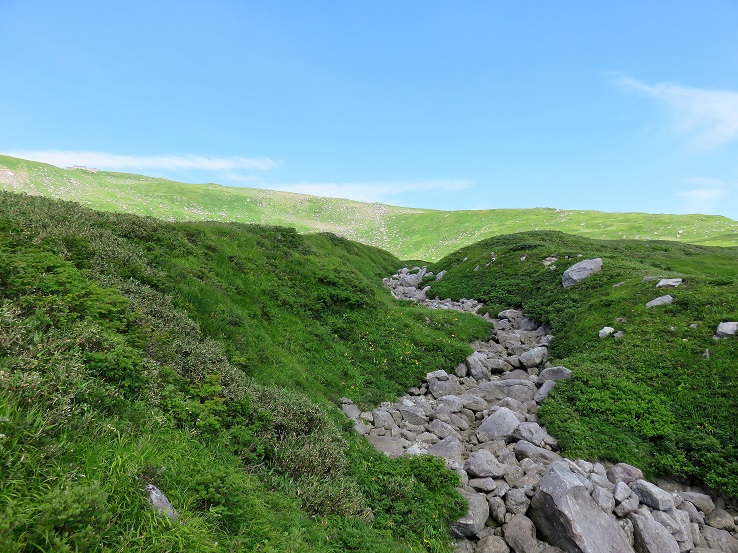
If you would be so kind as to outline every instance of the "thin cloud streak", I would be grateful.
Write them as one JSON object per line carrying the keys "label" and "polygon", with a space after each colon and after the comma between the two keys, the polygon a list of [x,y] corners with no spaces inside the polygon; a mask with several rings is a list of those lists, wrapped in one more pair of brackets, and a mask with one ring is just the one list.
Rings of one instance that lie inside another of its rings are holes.
{"label": "thin cloud streak", "polygon": [[673,110],[679,131],[684,134],[692,134],[695,142],[698,146],[708,149],[730,142],[738,138],[738,91],[700,89],[668,83],[650,85],[626,76],[619,76],[617,80],[622,85],[650,96],[666,104]]}
{"label": "thin cloud streak", "polygon": [[699,177],[693,177],[685,181],[697,187],[684,191],[678,192],[674,195],[683,202],[687,211],[693,213],[713,213],[717,212],[718,205],[729,195],[729,185],[719,179]]}
{"label": "thin cloud streak", "polygon": [[303,183],[266,185],[265,187],[277,190],[315,196],[349,199],[362,202],[375,202],[386,203],[394,197],[411,192],[449,192],[462,190],[470,188],[473,182],[464,180],[435,181],[399,182],[334,183]]}
{"label": "thin cloud streak", "polygon": [[12,150],[4,153],[10,156],[47,163],[61,167],[80,165],[112,170],[191,170],[230,171],[242,169],[259,170],[265,171],[276,168],[279,164],[268,158],[249,158],[237,156],[227,157],[215,157],[191,155],[164,155],[146,156],[124,155],[103,152],[83,151],[49,150]]}

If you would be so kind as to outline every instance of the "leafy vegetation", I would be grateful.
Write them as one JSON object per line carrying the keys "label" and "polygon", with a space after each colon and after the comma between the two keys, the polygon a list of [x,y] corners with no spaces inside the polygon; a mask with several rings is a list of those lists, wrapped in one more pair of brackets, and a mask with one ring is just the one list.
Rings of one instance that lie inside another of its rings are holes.
{"label": "leafy vegetation", "polygon": [[248,188],[225,187],[212,184],[194,185],[131,174],[60,169],[52,166],[0,155],[0,189],[69,200],[107,211],[125,212],[178,221],[210,220],[290,226],[301,232],[330,232],[389,251],[403,259],[422,259],[434,261],[472,243],[491,236],[525,231],[554,230],[597,239],[660,239],[707,245],[738,246],[738,222],[720,216],[597,212],[553,209],[500,209],[452,212],[398,207]]}
{"label": "leafy vegetation", "polygon": [[[211,223],[168,223],[130,215],[96,212],[69,203],[0,192],[0,479],[0,551],[241,551],[448,551],[447,523],[462,512],[455,474],[439,471],[440,463],[432,458],[391,460],[375,453],[335,408],[342,395],[366,405],[392,398],[434,368],[452,366],[471,352],[467,343],[488,333],[487,324],[475,317],[425,311],[394,300],[381,288],[381,278],[401,265],[391,254],[329,235],[302,236],[287,228]],[[181,516],[175,523],[147,509],[143,489],[149,482],[164,490]]]}
{"label": "leafy vegetation", "polygon": [[[738,492],[738,434],[734,423],[738,418],[738,339],[713,340],[718,322],[738,320],[738,248],[718,248],[659,241],[598,241],[552,232],[533,232],[497,237],[477,243],[444,258],[432,269],[449,271],[442,281],[433,284],[430,294],[453,298],[470,297],[484,301],[492,314],[509,307],[522,307],[534,318],[550,324],[555,338],[551,350],[554,362],[574,370],[573,380],[559,384],[538,413],[569,456],[630,462],[652,474],[667,474],[698,479],[735,496]],[[560,284],[563,271],[580,259],[602,257],[603,270],[565,290]],[[654,280],[644,280],[644,276],[679,277],[685,282],[677,289],[656,289]],[[597,332],[606,325],[626,332],[621,339],[600,339]],[[675,299],[671,305],[646,309],[645,303],[669,292]],[[547,268],[541,261],[553,255],[559,260]]]}

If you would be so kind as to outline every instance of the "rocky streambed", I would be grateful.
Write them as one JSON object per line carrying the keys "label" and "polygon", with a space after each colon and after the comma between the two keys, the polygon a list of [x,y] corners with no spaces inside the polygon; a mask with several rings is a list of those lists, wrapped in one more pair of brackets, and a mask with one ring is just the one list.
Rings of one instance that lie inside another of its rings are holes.
{"label": "rocky streambed", "polygon": [[[428,373],[425,379],[395,403],[383,403],[371,412],[363,412],[347,398],[342,401],[343,412],[354,421],[356,431],[367,436],[374,447],[390,456],[426,454],[444,458],[447,467],[460,475],[460,493],[468,500],[469,513],[450,526],[459,553],[554,553],[562,551],[576,553],[738,553],[736,502],[709,490],[669,482],[660,487],[643,479],[641,471],[634,466],[566,459],[559,454],[557,442],[539,423],[536,412],[558,380],[571,378],[571,370],[548,363],[548,348],[553,339],[546,326],[539,325],[517,310],[505,310],[492,320],[494,330],[488,341],[471,343],[475,352],[449,373],[442,370]],[[425,268],[404,269],[383,281],[395,297],[415,301],[432,308],[476,313],[483,305],[473,300],[453,301],[427,298],[428,288],[422,287]]]}

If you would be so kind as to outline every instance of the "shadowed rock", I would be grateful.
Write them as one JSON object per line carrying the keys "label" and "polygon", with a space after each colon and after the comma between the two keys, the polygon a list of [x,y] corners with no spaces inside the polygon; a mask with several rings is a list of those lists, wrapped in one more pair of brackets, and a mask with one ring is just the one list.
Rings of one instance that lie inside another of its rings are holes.
{"label": "shadowed rock", "polygon": [[530,515],[539,531],[548,542],[566,551],[574,553],[634,553],[624,532],[612,517],[605,514],[594,501],[586,488],[565,462],[558,462],[551,465],[541,481],[538,489],[532,499]]}

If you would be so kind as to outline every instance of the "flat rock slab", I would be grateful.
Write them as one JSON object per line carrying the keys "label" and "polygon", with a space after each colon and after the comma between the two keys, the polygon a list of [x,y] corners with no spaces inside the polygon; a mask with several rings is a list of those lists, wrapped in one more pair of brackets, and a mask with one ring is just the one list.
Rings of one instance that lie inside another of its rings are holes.
{"label": "flat rock slab", "polygon": [[596,258],[594,259],[584,260],[577,263],[568,268],[564,273],[562,277],[562,284],[564,288],[571,286],[584,279],[600,271],[602,267],[602,258]]}
{"label": "flat rock slab", "polygon": [[403,443],[398,439],[386,436],[370,436],[368,438],[376,450],[380,451],[389,457],[394,458],[401,456],[404,452]]}
{"label": "flat rock slab", "polygon": [[670,295],[666,294],[668,295],[661,296],[650,301],[646,303],[646,307],[649,308],[658,306],[667,305],[673,303],[674,298]]}
{"label": "flat rock slab", "polygon": [[674,278],[670,279],[660,279],[656,286],[657,288],[670,287],[677,287],[681,285],[683,281],[681,278]]}

